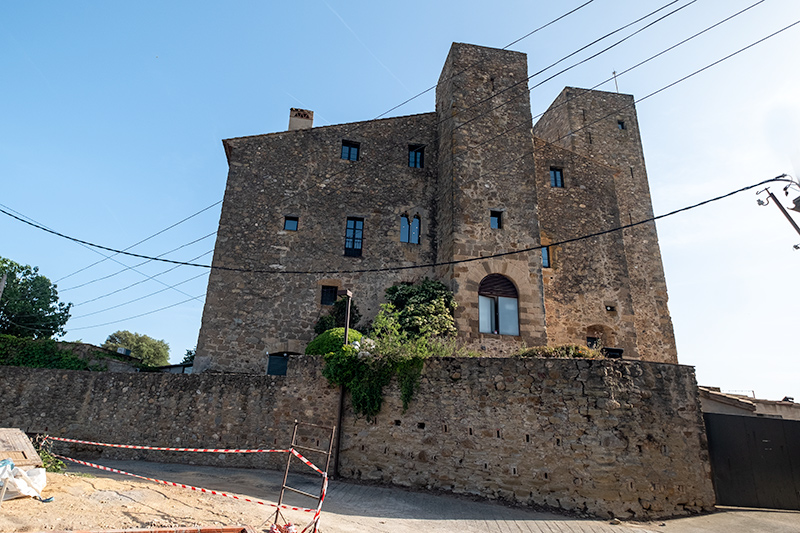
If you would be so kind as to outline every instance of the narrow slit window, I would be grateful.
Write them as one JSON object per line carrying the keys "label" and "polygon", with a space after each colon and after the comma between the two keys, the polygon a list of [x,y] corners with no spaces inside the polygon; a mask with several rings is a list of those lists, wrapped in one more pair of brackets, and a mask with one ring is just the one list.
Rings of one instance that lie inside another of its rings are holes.
{"label": "narrow slit window", "polygon": [[297,231],[299,223],[299,218],[295,216],[286,216],[284,222],[284,231]]}
{"label": "narrow slit window", "polygon": [[409,146],[409,167],[414,168],[424,168],[424,145],[418,145],[414,144]]}
{"label": "narrow slit window", "polygon": [[552,264],[551,263],[551,251],[549,246],[546,246],[541,249],[542,253],[542,264],[543,268],[551,268]]}
{"label": "narrow slit window", "polygon": [[618,120],[617,122],[617,126],[619,130],[624,130],[626,129],[626,125],[624,120]]}
{"label": "narrow slit window", "polygon": [[550,167],[550,181],[551,187],[556,188],[564,188],[563,169],[555,167]]}
{"label": "narrow slit window", "polygon": [[359,160],[360,144],[356,142],[345,140],[342,141],[341,155],[341,159],[353,161]]}

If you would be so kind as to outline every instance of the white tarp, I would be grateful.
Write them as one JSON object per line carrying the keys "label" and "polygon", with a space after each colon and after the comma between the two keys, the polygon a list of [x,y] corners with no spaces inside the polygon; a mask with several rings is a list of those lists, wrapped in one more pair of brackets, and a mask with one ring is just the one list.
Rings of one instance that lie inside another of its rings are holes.
{"label": "white tarp", "polygon": [[31,469],[26,472],[16,467],[12,461],[8,459],[0,460],[0,482],[2,485],[0,502],[6,500],[26,496],[38,496],[41,500],[41,492],[44,488],[46,484],[46,474],[44,468],[37,468]]}

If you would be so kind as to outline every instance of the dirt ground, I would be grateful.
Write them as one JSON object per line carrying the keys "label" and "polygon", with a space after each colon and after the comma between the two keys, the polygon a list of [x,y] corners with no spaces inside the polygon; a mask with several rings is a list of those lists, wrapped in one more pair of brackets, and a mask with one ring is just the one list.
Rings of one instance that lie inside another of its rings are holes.
{"label": "dirt ground", "polygon": [[43,503],[32,498],[20,498],[3,502],[0,508],[0,531],[27,531],[109,529],[246,525],[258,526],[268,522],[274,508],[134,479],[111,479],[103,477],[85,477],[72,474],[57,474],[47,473],[47,485],[42,493],[44,497],[54,496],[53,502]]}

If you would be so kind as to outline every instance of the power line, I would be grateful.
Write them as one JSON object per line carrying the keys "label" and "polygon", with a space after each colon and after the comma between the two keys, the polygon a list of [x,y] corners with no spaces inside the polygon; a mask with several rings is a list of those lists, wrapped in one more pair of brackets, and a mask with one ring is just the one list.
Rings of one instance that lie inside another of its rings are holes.
{"label": "power line", "polygon": [[[409,270],[454,265],[525,253],[541,249],[545,245],[538,245],[517,250],[459,260],[400,266],[361,269],[339,270],[270,270],[217,266],[152,258],[156,260],[186,266],[198,267],[224,271],[264,274],[323,274],[327,275],[365,273],[383,272]],[[786,173],[778,176],[701,202],[660,215],[601,231],[556,242],[551,242],[547,246],[562,245],[619,231],[658,220],[714,202],[771,182],[782,182],[795,183],[791,180],[786,178]],[[142,256],[128,252],[118,251],[127,255]],[[70,237],[63,237],[74,240]]]}
{"label": "power line", "polygon": [[198,300],[204,297],[205,293],[180,302],[154,310],[137,315],[117,320],[91,326],[86,326],[74,328],[71,328],[70,331],[90,329],[118,323],[149,315],[190,302],[194,300]]}
{"label": "power line", "polygon": [[[111,274],[91,280],[81,284],[63,289],[59,292],[64,292],[87,286],[96,282],[105,280],[127,271],[144,265],[153,261],[147,260],[135,265],[127,267]],[[184,244],[178,247],[158,255],[157,258],[160,258],[164,256],[196,243],[216,234],[216,231]]]}
{"label": "power line", "polygon": [[[125,251],[129,250],[175,227],[222,203],[222,199],[173,224],[149,236],[126,248]],[[69,274],[58,279],[54,282],[57,283],[74,275],[84,271],[101,263],[109,259],[114,256],[109,256]]]}

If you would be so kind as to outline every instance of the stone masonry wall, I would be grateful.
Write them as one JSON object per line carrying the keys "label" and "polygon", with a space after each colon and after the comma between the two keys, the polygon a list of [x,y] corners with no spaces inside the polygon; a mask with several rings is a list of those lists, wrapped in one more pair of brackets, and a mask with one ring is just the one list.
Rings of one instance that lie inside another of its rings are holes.
{"label": "stone masonry wall", "polygon": [[[380,269],[389,266],[433,263],[435,259],[435,182],[436,168],[435,115],[430,113],[405,117],[224,140],[230,167],[213,261],[216,267],[253,269],[257,272],[239,272],[216,269],[211,272],[195,361],[196,370],[261,373],[266,370],[267,352],[287,351],[301,353],[314,336],[313,327],[319,317],[328,313],[331,307],[320,304],[322,285],[350,289],[366,322],[377,314],[385,289],[398,282],[413,282],[434,273],[425,268],[404,271],[347,273],[346,271]],[[344,256],[346,218],[359,217],[364,220],[362,256]],[[420,244],[400,243],[400,216],[421,218]],[[411,144],[425,145],[423,168],[409,168],[408,149]],[[342,140],[360,143],[358,161],[341,159]],[[283,230],[286,215],[299,218],[297,231]]]}
{"label": "stone masonry wall", "polygon": [[[292,359],[286,376],[261,376],[238,374],[209,374],[124,373],[34,369],[18,367],[0,367],[0,427],[16,427],[30,433],[44,433],[81,440],[166,447],[237,448],[289,448],[294,420],[321,425],[335,425],[338,406],[339,389],[328,386],[316,358],[301,356]],[[57,450],[87,458],[114,458],[212,465],[279,469],[285,467],[285,454],[237,454],[187,453],[116,449],[58,443]],[[305,443],[317,445],[316,439],[324,439],[320,445],[327,447],[329,439],[316,430],[304,430],[303,435],[314,440]]]}
{"label": "stone masonry wall", "polygon": [[629,361],[528,359],[483,359],[435,359],[426,362],[421,387],[405,414],[396,388],[392,390],[375,422],[347,417],[344,425],[341,469],[346,476],[419,488],[438,489],[525,504],[541,504],[600,515],[643,518],[686,514],[711,509],[714,503],[706,443],[692,367]]}
{"label": "stone masonry wall", "polygon": [[[395,384],[386,389],[384,407],[372,424],[345,409],[342,433],[341,476],[393,484],[471,494],[528,505],[535,504],[623,517],[652,518],[709,510],[714,501],[708,459],[692,367],[633,361],[469,358],[428,360],[418,394],[404,414]],[[319,358],[292,356],[286,377],[237,374],[126,374],[0,367],[0,426],[72,438],[116,443],[195,447],[288,447],[294,420],[323,425],[336,424],[339,392],[322,378]],[[282,468],[286,456],[276,454],[222,455],[119,450],[59,445],[59,450],[91,459],[121,458],[231,466]],[[326,447],[324,435],[302,432],[301,444]]]}

